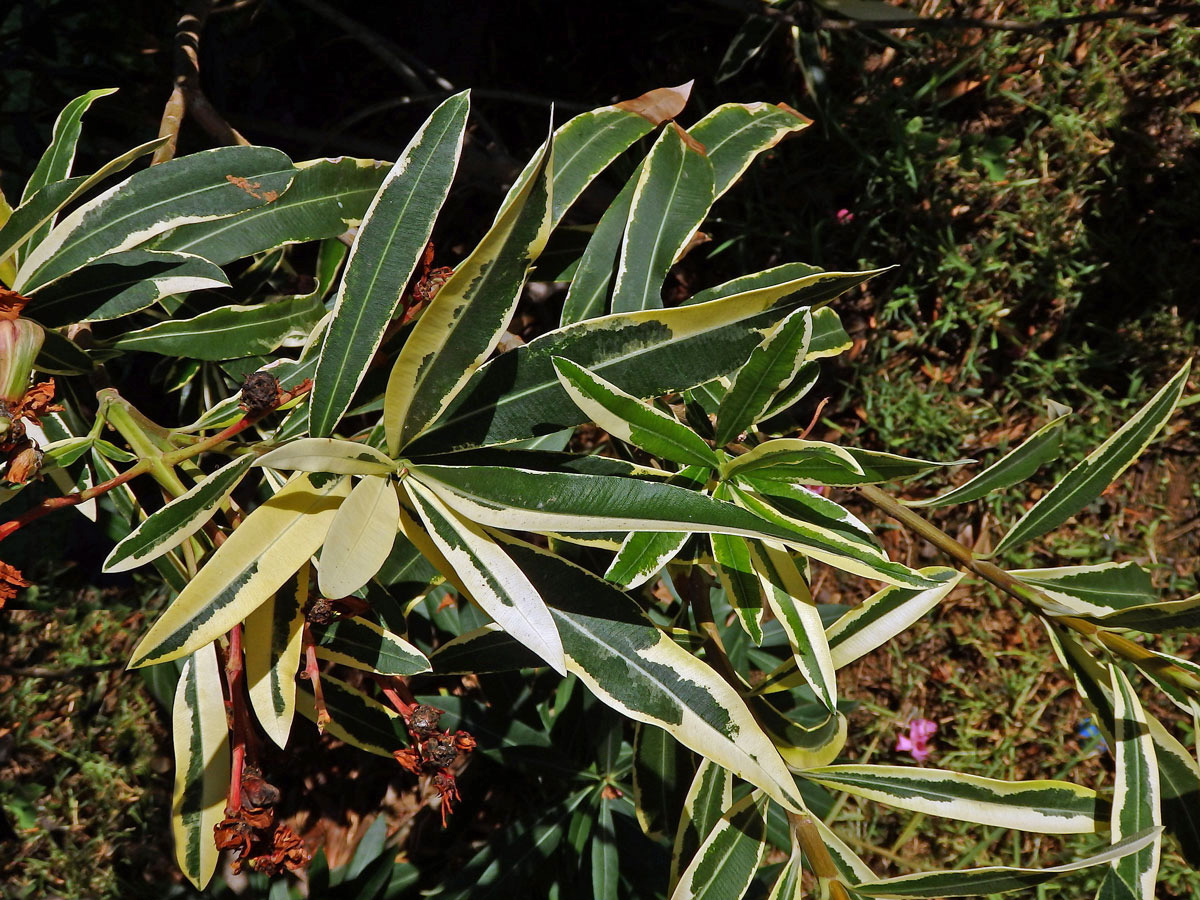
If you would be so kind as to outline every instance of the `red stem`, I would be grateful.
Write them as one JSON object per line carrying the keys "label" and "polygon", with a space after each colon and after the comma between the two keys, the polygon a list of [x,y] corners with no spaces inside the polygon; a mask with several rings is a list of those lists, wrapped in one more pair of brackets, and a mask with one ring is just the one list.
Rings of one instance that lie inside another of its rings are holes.
{"label": "red stem", "polygon": [[[416,699],[412,694],[407,685],[401,680],[392,676],[382,676],[376,675],[375,680],[388,700],[406,721],[410,716],[414,708],[418,705]],[[406,700],[402,695],[408,696]]]}
{"label": "red stem", "polygon": [[236,624],[228,633],[229,645],[225,663],[226,681],[229,694],[229,705],[232,728],[232,757],[231,776],[226,815],[236,815],[241,808],[242,781],[248,746],[251,736],[244,686],[243,628],[241,624]]}
{"label": "red stem", "polygon": [[305,621],[302,639],[306,656],[306,665],[305,674],[310,680],[314,694],[314,705],[317,717],[318,730],[322,732],[331,720],[324,700],[315,645],[309,624]]}

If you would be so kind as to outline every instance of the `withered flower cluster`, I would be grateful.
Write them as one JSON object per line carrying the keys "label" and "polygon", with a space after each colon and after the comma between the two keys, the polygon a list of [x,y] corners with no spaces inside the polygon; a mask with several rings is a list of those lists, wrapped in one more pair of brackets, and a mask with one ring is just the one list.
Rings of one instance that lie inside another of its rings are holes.
{"label": "withered flower cluster", "polygon": [[452,734],[446,730],[440,730],[440,718],[443,711],[427,705],[418,705],[413,707],[406,719],[408,729],[414,740],[413,746],[392,753],[403,768],[415,774],[431,776],[433,785],[442,799],[441,812],[443,827],[447,822],[448,816],[453,810],[453,802],[460,800],[454,775],[450,770],[458,758],[460,752],[471,752],[478,744],[468,732],[459,730]]}
{"label": "withered flower cluster", "polygon": [[252,766],[247,766],[243,772],[241,783],[241,800],[238,810],[226,809],[226,817],[214,827],[216,847],[221,850],[232,850],[238,853],[231,866],[236,874],[246,867],[270,875],[278,874],[285,869],[296,871],[304,868],[311,858],[298,835],[287,825],[275,823],[275,807],[280,799],[280,791],[264,779],[260,771]]}

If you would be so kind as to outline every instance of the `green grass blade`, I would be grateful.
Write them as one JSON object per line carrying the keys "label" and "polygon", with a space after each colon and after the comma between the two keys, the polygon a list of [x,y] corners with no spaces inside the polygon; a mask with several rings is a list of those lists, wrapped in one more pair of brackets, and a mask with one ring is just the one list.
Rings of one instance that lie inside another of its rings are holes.
{"label": "green grass blade", "polygon": [[329,436],[351,402],[423,252],[458,165],[469,107],[469,93],[462,92],[447,99],[430,115],[389,172],[363,216],[335,302],[333,317],[323,341],[310,404],[309,431],[315,437]]}
{"label": "green grass blade", "polygon": [[1078,464],[1017,521],[996,547],[992,555],[1003,553],[1007,549],[1035,538],[1058,526],[1088,505],[1141,454],[1172,414],[1185,388],[1191,364],[1190,359],[1135,415],[1086,458]]}

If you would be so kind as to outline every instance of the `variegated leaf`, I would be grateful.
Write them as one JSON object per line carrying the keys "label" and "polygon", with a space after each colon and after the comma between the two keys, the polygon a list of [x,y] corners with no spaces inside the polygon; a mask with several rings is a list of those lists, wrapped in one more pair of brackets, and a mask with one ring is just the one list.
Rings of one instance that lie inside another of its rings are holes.
{"label": "variegated leaf", "polygon": [[636,726],[633,749],[632,786],[637,820],[644,833],[652,837],[667,835],[676,824],[684,804],[687,780],[692,770],[692,754],[664,729],[652,725],[640,723]]}
{"label": "variegated leaf", "polygon": [[1185,389],[1191,363],[1190,358],[1171,379],[1130,419],[1086,458],[1074,467],[1028,510],[999,542],[992,555],[1000,554],[1009,548],[1030,540],[1056,527],[1087,506],[1141,454],[1169,419]]}
{"label": "variegated leaf", "polygon": [[[408,738],[404,722],[398,713],[349,684],[327,673],[321,673],[322,691],[327,710],[331,718],[325,728],[328,733],[342,741],[374,755],[391,758],[394,751],[407,745]],[[302,686],[297,692],[297,712],[315,723],[317,719],[314,695]]]}
{"label": "variegated leaf", "polygon": [[197,889],[203,889],[214,874],[219,854],[213,839],[213,829],[222,818],[230,776],[230,759],[223,690],[214,646],[209,643],[199,648],[185,663],[177,685],[172,712],[172,727],[175,763],[175,774],[171,816],[176,858],[181,870]]}
{"label": "variegated leaf", "polygon": [[329,532],[321,551],[318,583],[323,596],[334,598],[346,597],[363,587],[380,569],[389,555],[398,530],[399,500],[388,477],[368,476],[361,479],[341,506],[330,525]]}
{"label": "variegated leaf", "polygon": [[730,772],[709,759],[701,757],[686,795],[673,842],[669,887],[673,891],[683,871],[688,867],[696,852],[720,820],[722,813],[733,805],[733,777]]}
{"label": "variegated leaf", "polygon": [[408,676],[431,670],[430,662],[420,650],[399,636],[363,617],[340,618],[314,635],[318,657],[365,671],[386,675]]}
{"label": "variegated leaf", "polygon": [[296,676],[300,663],[305,606],[309,595],[310,566],[305,564],[271,597],[247,617],[244,626],[244,649],[246,680],[250,697],[258,722],[270,738],[280,747],[286,747],[295,712],[296,700]]}
{"label": "variegated leaf", "polygon": [[738,900],[745,895],[766,852],[766,830],[765,807],[768,799],[755,792],[738,802],[723,815],[701,845],[671,894],[671,900]]}
{"label": "variegated leaf", "polygon": [[245,476],[254,460],[252,454],[236,458],[198,483],[184,494],[174,499],[144,520],[126,537],[117,543],[104,562],[103,571],[111,573],[125,571],[147,563],[178,546],[207,523]]}
{"label": "variegated leaf", "polygon": [[1108,812],[1092,789],[1062,781],[1006,781],[930,768],[870,765],[838,765],[812,769],[800,773],[803,777],[829,788],[904,809],[976,823],[1050,834],[1092,833],[1098,828],[1098,820]]}
{"label": "variegated leaf", "polygon": [[334,438],[301,438],[258,457],[256,465],[288,471],[326,472],[338,474],[366,476],[383,476],[392,474],[398,469],[397,464],[382,452],[366,444]]}
{"label": "variegated leaf", "polygon": [[548,240],[553,168],[550,137],[536,154],[537,165],[523,187],[502,210],[480,242],[443,285],[408,335],[389,377],[384,406],[384,423],[389,451],[394,454],[436,420],[497,345],[513,313],[531,263],[538,257]]}
{"label": "variegated leaf", "polygon": [[167,661],[190,653],[217,638],[246,617],[285,583],[321,546],[337,508],[349,492],[348,478],[299,474],[253,511],[221,546],[159,618],[133,651],[130,668]]}
{"label": "variegated leaf", "polygon": [[405,289],[423,253],[459,161],[469,106],[469,92],[461,92],[445,100],[419,129],[388,173],[367,209],[352,248],[322,347],[310,403],[309,432],[315,437],[329,436],[348,407],[401,301]]}
{"label": "variegated leaf", "polygon": [[[1113,843],[1143,834],[1148,830],[1159,830],[1162,824],[1161,795],[1154,743],[1146,724],[1147,716],[1129,680],[1114,664],[1109,666],[1114,692],[1115,781],[1111,822]],[[1138,900],[1154,900],[1161,850],[1160,834],[1147,846],[1126,854],[1112,862],[1113,873],[1133,889]]]}

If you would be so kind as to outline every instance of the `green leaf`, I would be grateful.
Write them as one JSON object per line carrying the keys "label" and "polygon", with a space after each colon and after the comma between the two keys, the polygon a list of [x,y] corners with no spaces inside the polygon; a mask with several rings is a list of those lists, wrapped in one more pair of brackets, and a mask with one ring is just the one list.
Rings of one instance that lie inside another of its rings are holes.
{"label": "green leaf", "polygon": [[617,840],[613,824],[612,810],[615,802],[602,794],[599,805],[590,848],[591,862],[592,897],[596,900],[617,900],[619,885],[619,861]]}
{"label": "green leaf", "polygon": [[495,349],[513,313],[530,265],[538,257],[548,238],[551,209],[550,182],[554,171],[549,136],[536,155],[537,163],[527,182],[511,199],[471,254],[459,264],[417,321],[404,344],[389,377],[384,406],[384,423],[389,451],[394,454],[438,418],[475,371]]}
{"label": "green leaf", "polygon": [[152,141],[142,144],[114,159],[90,176],[80,176],[48,184],[21,203],[4,222],[0,230],[0,261],[5,260],[28,238],[38,232],[43,224],[51,222],[57,213],[109,176],[122,170],[140,157],[155,150],[165,142],[167,138],[158,138]]}
{"label": "green leaf", "polygon": [[336,510],[350,491],[347,478],[298,474],[276,493],[254,510],[222,545],[159,618],[133,651],[130,669],[185,656],[225,633],[275,593],[321,546]]}
{"label": "green leaf", "polygon": [[317,159],[294,164],[297,172],[289,188],[275,202],[219,219],[181,225],[154,242],[154,249],[194,254],[221,265],[291,244],[335,238],[360,222],[388,173],[386,166],[376,160],[343,157],[335,159]]}
{"label": "green leaf", "polygon": [[680,876],[695,856],[696,852],[720,820],[722,813],[733,805],[733,777],[731,773],[709,759],[702,757],[686,793],[673,844],[669,886],[672,892],[678,883]]}
{"label": "green leaf", "polygon": [[1190,359],[1135,415],[1086,458],[1069,471],[1065,476],[1018,520],[996,547],[992,555],[1000,554],[1009,548],[1033,539],[1058,526],[1087,506],[1138,457],[1170,417],[1184,390],[1190,370]]}
{"label": "green leaf", "polygon": [[486,466],[412,466],[412,477],[433,487],[464,516],[494,528],[568,533],[574,531],[688,531],[731,534],[762,539],[775,539],[834,566],[893,583],[927,588],[933,584],[900,564],[888,562],[820,530],[789,522],[765,520],[757,507],[753,512],[685,488],[622,477],[542,472]]}
{"label": "green leaf", "polygon": [[766,852],[765,798],[750,794],[727,811],[701,845],[671,894],[671,900],[740,900],[745,894]]}
{"label": "green leaf", "polygon": [[[709,535],[715,566],[719,581],[725,592],[726,599],[736,614],[738,622],[756,646],[761,645],[763,638],[762,624],[765,611],[762,588],[752,566],[750,550],[744,538],[716,533]],[[728,492],[724,485],[719,485],[713,496],[720,500],[728,500]]]}
{"label": "green leaf", "polygon": [[102,569],[107,573],[126,571],[149,562],[180,545],[209,521],[245,476],[254,460],[252,454],[235,459],[205,478],[184,494],[174,499],[144,520],[126,537],[117,543],[104,562]]}
{"label": "green leaf", "polygon": [[669,270],[688,244],[713,203],[713,166],[703,147],[673,122],[663,130],[641,167],[632,196],[614,283],[611,310],[617,313],[662,307],[661,286]]}
{"label": "green leaf", "polygon": [[280,747],[286,747],[296,708],[296,675],[300,665],[304,612],[309,592],[310,566],[304,565],[270,598],[249,615],[245,621],[243,642],[248,690],[257,720],[269,737]]}
{"label": "green leaf", "polygon": [[361,479],[341,506],[332,522],[321,553],[318,583],[323,596],[337,598],[348,596],[363,587],[381,568],[389,555],[398,530],[399,501],[390,481],[387,477],[368,476]]}
{"label": "green leaf", "polygon": [[804,364],[813,329],[811,310],[802,308],[791,313],[773,328],[750,355],[746,363],[735,375],[733,383],[721,402],[718,413],[715,441],[718,446],[723,446],[761,419],[778,393],[790,385]]}
{"label": "green leaf", "polygon": [[1149,845],[1112,862],[1113,872],[1134,889],[1139,900],[1154,900],[1161,850],[1161,795],[1154,743],[1146,724],[1147,717],[1133,688],[1124,674],[1113,664],[1109,669],[1114,688],[1115,740],[1115,780],[1111,823],[1113,843],[1143,834],[1149,829],[1158,833]]}
{"label": "green leaf", "polygon": [[432,541],[476,603],[511,635],[540,656],[549,665],[561,674],[566,672],[563,647],[553,617],[546,607],[543,597],[522,571],[484,530],[445,504],[445,494],[431,490],[410,478],[405,484]]}
{"label": "green leaf", "polygon": [[134,350],[192,359],[223,360],[270,353],[291,336],[308,334],[324,314],[324,306],[316,298],[299,297],[249,306],[231,305],[206,312],[187,320],[169,320],[126,333],[115,340],[111,346],[125,351]]}
{"label": "green leaf", "polygon": [[809,393],[816,383],[821,373],[820,364],[811,360],[803,364],[792,382],[775,395],[768,407],[759,418],[759,421],[765,421],[787,410]]}
{"label": "green leaf", "polygon": [[628,394],[589,370],[561,357],[553,357],[552,361],[558,378],[564,389],[591,420],[614,437],[636,446],[657,457],[674,461],[686,466],[692,465],[715,468],[720,465],[720,461],[711,447],[688,427],[650,405]]}
{"label": "green leaf", "polygon": [[458,636],[438,647],[429,658],[434,671],[439,674],[478,674],[511,671],[542,666],[542,660],[525,646],[514,639],[497,624],[491,623]]}
{"label": "green leaf", "polygon": [[646,836],[657,837],[667,835],[677,822],[683,807],[688,776],[692,769],[692,754],[666,731],[656,726],[639,723],[636,728],[633,746],[632,786],[637,820]]}
{"label": "green leaf", "polygon": [[[874,274],[866,273],[815,273],[792,282],[724,298],[710,304],[612,315],[563,327],[487,362],[459,392],[457,399],[408,451],[419,453],[520,440],[579,424],[587,419],[561,386],[552,364],[557,355],[583,366],[637,398],[654,397],[691,388],[737,369],[762,338],[761,332],[797,306],[822,304]],[[832,309],[816,312],[810,358],[838,354],[850,341]]]}
{"label": "green leaf", "polygon": [[332,320],[324,338],[310,406],[309,431],[316,438],[330,435],[349,405],[401,301],[405,289],[423,253],[459,162],[469,107],[469,92],[461,92],[442,102],[414,136],[372,200],[354,243],[334,308]]}
{"label": "green leaf", "polygon": [[[406,745],[408,741],[405,725],[399,714],[346,682],[327,673],[320,675],[324,700],[331,719],[324,729],[332,736],[369,753],[391,759],[394,751]],[[317,716],[313,694],[301,687],[297,692],[297,711],[310,721],[317,722]]]}
{"label": "green leaf", "polygon": [[903,809],[975,823],[1049,834],[1091,833],[1097,829],[1097,820],[1108,812],[1092,789],[1062,781],[1005,781],[932,768],[870,765],[835,765],[799,772],[803,777],[836,791],[841,791]]}
{"label": "green leaf", "polygon": [[1020,445],[1006,454],[966,483],[942,495],[917,501],[905,500],[900,501],[908,506],[937,508],[970,501],[980,498],[994,491],[1014,485],[1026,480],[1047,462],[1057,459],[1062,439],[1061,427],[1069,416],[1069,412],[1052,420],[1036,431]]}
{"label": "green leaf", "polygon": [[604,316],[608,309],[608,294],[636,186],[644,167],[643,161],[607,208],[596,225],[573,274],[561,315],[560,324],[565,326]]}
{"label": "green leaf", "polygon": [[354,668],[383,675],[410,676],[431,670],[430,662],[420,650],[404,639],[371,621],[358,617],[340,618],[314,635],[318,657]]}
{"label": "green leaf", "polygon": [[777,513],[797,522],[834,534],[840,539],[847,541],[882,559],[887,557],[868,527],[842,506],[806,487],[785,482],[747,477],[740,480],[739,488],[752,491]]}
{"label": "green leaf", "polygon": [[90,372],[94,367],[91,358],[80,346],[57,331],[46,330],[44,343],[35,361],[34,367],[37,371],[49,374],[75,375]]}
{"label": "green leaf", "polygon": [[859,858],[849,846],[818,818],[810,815],[809,819],[815,827],[829,852],[836,868],[844,879],[850,884],[861,883],[875,880],[875,876],[871,869]]}
{"label": "green leaf", "polygon": [[501,535],[505,549],[547,601],[561,635],[568,668],[603,702],[634,720],[664,728],[681,743],[759,787],[788,809],[800,808],[792,778],[769,739],[761,731],[741,698],[718,674],[660,631],[633,600],[606,581],[552,554]]}
{"label": "green leaf", "polygon": [[768,895],[767,900],[803,900],[804,896],[802,887],[803,857],[799,849],[794,847],[791,854],[782,867]]}
{"label": "green leaf", "polygon": [[1130,607],[1100,615],[1083,615],[1082,617],[1105,628],[1126,629],[1158,634],[1183,630],[1194,631],[1200,624],[1200,594],[1178,601],[1159,602]]}
{"label": "green leaf", "polygon": [[853,884],[853,890],[856,895],[877,898],[937,898],[957,896],[981,896],[1031,888],[1058,878],[1062,874],[1102,865],[1127,854],[1136,853],[1157,840],[1162,829],[1151,829],[1121,840],[1099,852],[1074,862],[1040,869],[1012,867],[991,867],[920,873]]}
{"label": "green leaf", "polygon": [[[37,191],[50,184],[66,180],[70,174],[81,129],[81,118],[95,100],[115,93],[117,88],[92,90],[72,100],[63,110],[57,118],[53,129],[51,143],[43,154],[23,190],[21,202],[29,201]],[[36,247],[53,226],[53,217],[40,225],[29,237],[27,247]],[[17,262],[25,255],[23,251],[18,253]]]}
{"label": "green leaf", "polygon": [[1105,615],[1111,612],[1155,602],[1157,596],[1148,571],[1131,562],[1041,569],[1009,570],[1011,574],[1027,584],[1037,588],[1054,600],[1082,614]]}
{"label": "green leaf", "polygon": [[332,438],[300,438],[258,457],[255,465],[289,471],[293,470],[365,476],[381,476],[393,474],[398,465],[381,451],[364,443]]}
{"label": "green leaf", "polygon": [[201,257],[188,254],[135,249],[105,256],[34,292],[32,315],[46,327],[60,327],[78,322],[99,321],[118,318],[143,309],[168,296],[199,290],[230,287],[223,270]]}
{"label": "green leaf", "polygon": [[176,858],[182,872],[197,889],[203,889],[214,874],[219,854],[213,842],[213,829],[222,818],[230,776],[230,753],[222,687],[214,645],[207,642],[185,661],[177,686],[172,711],[172,728],[175,762],[175,774],[171,816]]}
{"label": "green leaf", "polygon": [[184,156],[144,170],[76,209],[54,228],[21,265],[14,288],[26,294],[106,254],[131,249],[172,228],[192,222],[219,218],[276,201],[290,184],[296,172],[287,156],[276,149],[233,145]]}
{"label": "green leaf", "polygon": [[744,477],[760,472],[764,478],[790,478],[815,464],[846,470],[854,476],[863,476],[865,471],[850,449],[826,442],[801,439],[775,439],[766,441],[725,463],[722,469],[724,478]]}

